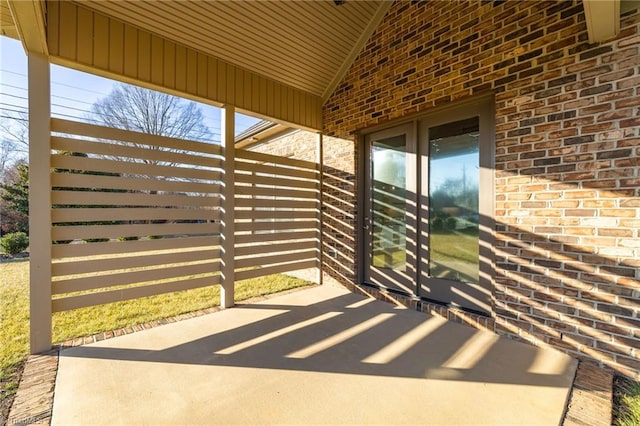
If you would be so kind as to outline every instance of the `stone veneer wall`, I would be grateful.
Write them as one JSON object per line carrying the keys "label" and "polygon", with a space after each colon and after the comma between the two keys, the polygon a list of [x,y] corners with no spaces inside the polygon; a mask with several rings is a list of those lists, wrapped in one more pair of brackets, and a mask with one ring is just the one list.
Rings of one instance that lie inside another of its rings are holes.
{"label": "stone veneer wall", "polygon": [[[494,327],[497,332],[538,345],[549,345],[590,362],[608,366],[628,376],[640,376],[640,12],[632,11],[622,15],[620,36],[608,43],[588,44],[582,1],[473,1],[396,2],[324,107],[324,133],[336,139],[325,144],[326,166],[335,167],[341,187],[327,201],[350,213],[344,217],[345,228],[353,224],[356,200],[354,182],[357,144],[352,132],[457,101],[486,93],[495,93],[496,125],[495,227]],[[348,232],[337,246],[344,259],[353,259],[355,241]]]}

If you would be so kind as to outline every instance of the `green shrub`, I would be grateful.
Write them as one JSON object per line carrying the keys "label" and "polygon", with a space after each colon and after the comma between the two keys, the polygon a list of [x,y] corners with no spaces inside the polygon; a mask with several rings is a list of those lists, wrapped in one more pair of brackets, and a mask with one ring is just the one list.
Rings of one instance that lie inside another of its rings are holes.
{"label": "green shrub", "polygon": [[69,244],[74,241],[72,240],[54,240],[51,242],[55,245],[62,244]]}
{"label": "green shrub", "polygon": [[4,253],[8,255],[15,255],[25,251],[29,244],[29,239],[26,233],[22,232],[16,232],[7,234],[0,239],[0,250]]}
{"label": "green shrub", "polygon": [[431,230],[434,231],[438,231],[443,229],[444,225],[444,220],[440,217],[435,217],[431,222]]}
{"label": "green shrub", "polygon": [[457,223],[457,219],[454,217],[448,217],[446,220],[446,225],[448,229],[454,230],[456,227]]}
{"label": "green shrub", "polygon": [[88,238],[83,240],[88,243],[101,242],[107,242],[111,240],[108,238]]}

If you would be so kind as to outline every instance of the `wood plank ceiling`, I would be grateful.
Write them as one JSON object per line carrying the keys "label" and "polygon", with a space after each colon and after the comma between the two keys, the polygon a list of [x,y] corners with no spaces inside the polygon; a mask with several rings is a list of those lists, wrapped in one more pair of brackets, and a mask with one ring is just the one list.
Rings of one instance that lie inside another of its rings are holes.
{"label": "wood plank ceiling", "polygon": [[284,1],[157,1],[153,0],[125,1],[77,0],[83,6],[212,56],[216,57],[284,84],[324,98],[329,96],[363,45],[388,9],[391,2],[382,0],[349,0],[337,7],[332,0]]}
{"label": "wood plank ceiling", "polygon": [[6,0],[0,0],[0,35],[7,36],[13,38],[18,38],[18,34],[13,20],[11,14],[8,4]]}

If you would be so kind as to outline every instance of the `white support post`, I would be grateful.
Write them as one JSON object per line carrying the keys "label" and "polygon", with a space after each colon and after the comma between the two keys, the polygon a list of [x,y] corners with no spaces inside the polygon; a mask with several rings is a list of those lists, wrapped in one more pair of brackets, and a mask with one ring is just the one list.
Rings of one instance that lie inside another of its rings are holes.
{"label": "white support post", "polygon": [[224,106],[221,111],[222,117],[222,139],[224,158],[223,224],[222,239],[222,281],[220,299],[220,303],[223,308],[231,308],[234,304],[234,289],[235,273],[234,275],[235,264],[234,260],[235,254],[235,225],[234,220],[235,212],[235,172],[234,168],[235,158],[235,109],[231,106]]}
{"label": "white support post", "polygon": [[319,186],[318,201],[319,199],[318,207],[319,211],[318,218],[318,272],[317,281],[321,286],[323,283],[323,208],[323,137],[321,133],[317,133],[317,140],[316,153],[317,157],[316,160],[319,170]]}
{"label": "white support post", "polygon": [[34,354],[49,350],[52,344],[52,302],[51,279],[51,188],[50,165],[50,66],[47,56],[32,52],[28,56],[29,138],[29,211],[30,257],[30,352]]}

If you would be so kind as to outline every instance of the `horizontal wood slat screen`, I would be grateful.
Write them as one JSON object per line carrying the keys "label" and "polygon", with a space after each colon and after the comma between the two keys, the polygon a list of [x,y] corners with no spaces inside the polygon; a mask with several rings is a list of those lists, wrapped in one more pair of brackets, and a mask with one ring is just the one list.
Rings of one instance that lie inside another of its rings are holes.
{"label": "horizontal wood slat screen", "polygon": [[320,237],[320,209],[319,198],[320,178],[319,167],[316,163],[245,150],[235,150],[235,203],[236,279],[240,280],[319,266],[318,242]]}
{"label": "horizontal wood slat screen", "polygon": [[221,189],[224,180],[222,151],[220,145],[163,137],[52,118],[51,153],[52,286],[53,312],[220,284]]}
{"label": "horizontal wood slat screen", "polygon": [[[225,186],[223,153],[219,145],[163,137],[52,118],[51,155],[51,201],[52,309],[56,312],[189,289],[220,284],[223,248],[221,209]],[[314,163],[237,149],[234,164],[234,186],[228,189],[235,202],[234,220],[235,238],[234,257],[237,280],[257,277],[319,266],[320,212],[320,167]]]}

